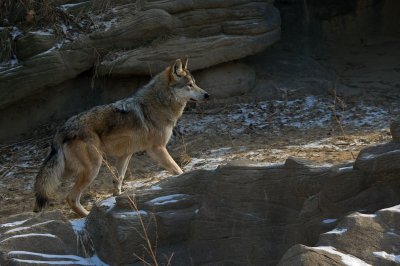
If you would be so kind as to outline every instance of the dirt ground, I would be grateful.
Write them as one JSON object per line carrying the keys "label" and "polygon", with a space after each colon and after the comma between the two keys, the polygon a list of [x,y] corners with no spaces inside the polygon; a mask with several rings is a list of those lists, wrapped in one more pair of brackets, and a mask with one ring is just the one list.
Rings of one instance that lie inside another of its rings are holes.
{"label": "dirt ground", "polygon": [[[287,157],[292,156],[314,161],[316,165],[327,165],[347,163],[354,160],[361,148],[390,140],[389,125],[390,119],[400,114],[399,104],[395,102],[388,103],[384,98],[375,98],[371,101],[353,101],[343,102],[327,97],[310,96],[290,101],[268,101],[212,106],[193,108],[187,111],[180,120],[168,147],[172,155],[185,171],[200,169],[214,169],[219,165],[234,161],[256,165],[270,165],[284,162]],[[49,144],[58,122],[37,130],[34,134],[24,141],[0,147],[0,217],[32,210],[34,198],[32,189],[36,172],[49,151]],[[135,189],[150,186],[169,175],[154,163],[144,154],[136,154],[131,161],[124,186],[125,191],[131,191]],[[82,204],[88,209],[98,202],[110,196],[112,187],[112,175],[110,169],[103,166],[99,175],[82,199]],[[50,209],[61,209],[68,218],[76,218],[64,200],[73,180],[64,180],[59,197],[52,202]]]}

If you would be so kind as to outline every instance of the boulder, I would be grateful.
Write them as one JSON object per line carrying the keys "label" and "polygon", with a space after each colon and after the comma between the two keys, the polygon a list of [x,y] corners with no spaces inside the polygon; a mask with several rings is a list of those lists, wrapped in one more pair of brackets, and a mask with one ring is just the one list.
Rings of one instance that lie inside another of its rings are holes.
{"label": "boulder", "polygon": [[133,75],[153,75],[159,72],[169,65],[177,58],[180,58],[185,55],[189,56],[190,63],[189,67],[191,71],[207,68],[215,65],[244,57],[250,54],[254,54],[263,50],[268,46],[279,40],[280,31],[276,30],[255,36],[251,38],[247,36],[231,36],[221,35],[198,38],[182,37],[172,38],[160,43],[154,43],[153,45],[142,47],[132,50],[120,52],[115,52],[108,54],[100,64],[98,70],[100,75],[117,75],[122,76]]}
{"label": "boulder", "polygon": [[[85,221],[71,224],[58,212],[35,214],[29,213],[0,220],[0,265],[20,265],[25,260],[35,261],[48,260],[60,264],[97,265],[103,262],[90,251],[88,256],[81,252],[95,250],[101,259],[111,265],[137,265],[145,262],[150,264],[195,265],[215,264],[244,265],[343,265],[391,265],[398,263],[400,236],[400,178],[397,166],[385,166],[385,171],[366,172],[356,168],[350,163],[329,167],[318,167],[308,161],[290,157],[284,164],[269,166],[249,166],[242,162],[220,166],[213,171],[199,170],[168,178],[151,187],[104,200],[94,207]],[[76,237],[90,240],[91,245],[77,245]],[[379,150],[384,154],[391,152],[386,148]]]}
{"label": "boulder", "polygon": [[[371,175],[348,164],[329,167],[315,167],[311,162],[290,157],[283,165],[260,167],[232,164],[218,167],[215,171],[195,171],[169,178],[152,187],[123,195],[103,202],[93,208],[88,218],[87,229],[100,258],[112,265],[137,263],[142,259],[149,261],[155,259],[161,263],[166,263],[169,258],[173,264],[184,265],[192,263],[196,265],[222,263],[235,264],[276,265],[284,254],[288,251],[281,261],[281,265],[344,265],[344,261],[363,262],[374,262],[387,254],[396,254],[396,249],[390,250],[386,232],[382,227],[387,223],[392,230],[392,234],[397,234],[399,222],[396,211],[383,210],[377,213],[377,218],[364,220],[372,215],[357,213],[341,219],[353,211],[371,213],[400,203],[400,180],[397,168],[394,164],[383,172],[378,171]],[[355,236],[347,238],[343,236],[343,242],[331,242],[347,228],[354,228]],[[318,243],[319,247],[307,247]],[[358,245],[364,241],[366,245]],[[366,229],[356,229],[360,226]],[[150,254],[152,249],[155,255]]]}
{"label": "boulder", "polygon": [[255,85],[256,80],[256,76],[254,70],[248,66],[244,64],[238,63],[227,63],[196,72],[195,75],[196,82],[199,86],[207,91],[212,97],[212,98],[221,99],[235,96],[239,96],[244,94],[251,90]]}
{"label": "boulder", "polygon": [[[191,70],[202,69],[241,58],[261,51],[278,40],[280,36],[280,16],[276,8],[268,1],[231,0],[229,1],[138,1],[134,3],[127,1],[114,1],[112,10],[108,8],[105,16],[96,18],[96,24],[92,33],[73,32],[68,28],[63,30],[69,40],[64,40],[61,48],[55,47],[52,37],[41,34],[28,34],[17,41],[17,54],[23,61],[17,66],[0,71],[0,86],[3,90],[0,95],[0,109],[5,107],[39,91],[44,88],[50,89],[56,85],[71,79],[96,66],[96,76],[123,75],[127,76],[138,75],[153,75],[160,71],[176,59],[188,55],[191,59]],[[69,9],[65,1],[58,1],[62,9]],[[94,2],[93,9],[100,9],[105,7],[98,6]]]}
{"label": "boulder", "polygon": [[384,172],[387,171],[400,170],[400,142],[393,142],[366,148],[361,151],[356,159],[354,167],[368,173]]}
{"label": "boulder", "polygon": [[258,79],[253,92],[257,97],[265,99],[276,98],[286,98],[290,96],[294,98],[306,95],[326,95],[332,93],[334,82],[336,78],[334,72],[330,71],[311,57],[292,53],[278,50],[272,51],[265,51],[254,56],[250,56],[242,61],[250,65],[255,69]]}
{"label": "boulder", "polygon": [[336,254],[331,252],[325,249],[321,249],[305,246],[301,244],[297,244],[289,249],[285,254],[277,266],[309,265],[340,266],[344,265],[341,258],[340,254]]}
{"label": "boulder", "polygon": [[65,264],[72,264],[72,262],[77,263],[82,260],[83,252],[82,246],[78,246],[77,236],[74,231],[69,221],[64,217],[60,211],[53,211],[40,214],[27,213],[5,218],[0,221],[0,265],[26,265],[29,261],[32,263],[40,263],[45,264],[45,261],[60,262],[65,262]]}
{"label": "boulder", "polygon": [[399,254],[400,244],[400,205],[398,205],[393,207],[380,210],[374,214],[364,214],[356,212],[347,216],[339,223],[335,229],[321,234],[318,242],[315,247],[309,247],[301,245],[294,246],[287,251],[278,265],[282,266],[287,265],[369,265],[395,265],[400,263]]}
{"label": "boulder", "polygon": [[46,51],[50,49],[55,45],[57,40],[55,35],[50,33],[42,32],[29,32],[29,33],[20,38],[16,39],[16,55],[18,59],[23,60],[28,59],[28,58]]}
{"label": "boulder", "polygon": [[78,49],[69,49],[66,47],[61,49],[52,48],[47,51],[30,58],[25,61],[21,65],[0,72],[0,103],[0,107],[4,107],[27,97],[37,92],[38,88],[59,84],[63,81],[74,78],[84,71],[89,70],[93,65],[96,55],[92,48]]}

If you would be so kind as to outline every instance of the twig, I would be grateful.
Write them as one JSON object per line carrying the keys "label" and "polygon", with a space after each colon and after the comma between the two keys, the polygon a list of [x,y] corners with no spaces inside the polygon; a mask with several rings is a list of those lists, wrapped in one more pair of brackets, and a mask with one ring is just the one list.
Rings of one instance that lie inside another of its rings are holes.
{"label": "twig", "polygon": [[[338,99],[336,88],[336,82],[335,80],[333,91],[334,97],[334,101],[332,109],[333,111],[334,118],[340,129],[342,134],[345,139],[352,139],[347,136],[343,127],[340,119],[337,115],[336,110],[336,104],[338,101],[341,105],[342,109],[343,112],[344,110],[344,102],[339,97]],[[355,159],[356,158],[352,151],[350,151],[350,153],[353,159]]]}

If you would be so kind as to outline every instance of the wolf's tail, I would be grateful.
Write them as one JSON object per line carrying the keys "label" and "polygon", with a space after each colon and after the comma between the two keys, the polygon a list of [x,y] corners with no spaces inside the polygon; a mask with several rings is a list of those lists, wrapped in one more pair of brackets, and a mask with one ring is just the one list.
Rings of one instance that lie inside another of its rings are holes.
{"label": "wolf's tail", "polygon": [[35,203],[34,212],[39,212],[47,205],[49,201],[50,195],[52,195],[58,187],[60,183],[60,179],[64,171],[65,166],[65,162],[62,147],[62,140],[58,137],[56,137],[53,142],[50,153],[43,163],[36,177],[34,186],[35,198]]}

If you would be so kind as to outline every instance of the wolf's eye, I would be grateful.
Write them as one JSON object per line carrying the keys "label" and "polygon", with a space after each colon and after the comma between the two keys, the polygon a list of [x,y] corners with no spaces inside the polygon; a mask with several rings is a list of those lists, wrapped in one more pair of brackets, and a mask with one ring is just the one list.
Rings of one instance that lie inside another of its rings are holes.
{"label": "wolf's eye", "polygon": [[187,86],[192,87],[194,86],[192,85],[194,84],[190,83],[188,84],[187,85]]}

